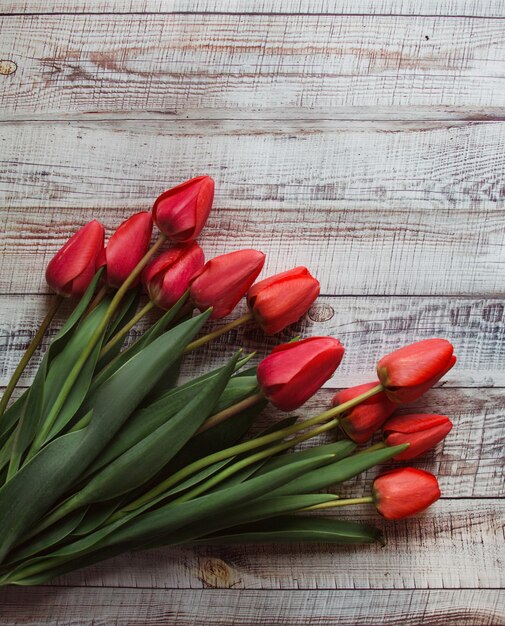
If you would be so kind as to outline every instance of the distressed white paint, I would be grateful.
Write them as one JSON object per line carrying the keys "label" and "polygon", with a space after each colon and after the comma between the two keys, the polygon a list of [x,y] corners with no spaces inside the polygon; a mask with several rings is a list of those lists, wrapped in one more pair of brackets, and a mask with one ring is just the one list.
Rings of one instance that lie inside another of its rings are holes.
{"label": "distressed white paint", "polygon": [[369,105],[399,108],[418,106],[466,107],[465,117],[481,117],[481,109],[504,106],[505,92],[503,61],[505,53],[505,31],[502,19],[488,19],[361,15],[236,15],[227,13],[214,15],[189,14],[165,15],[32,15],[3,17],[0,22],[0,57],[17,63],[17,71],[1,80],[0,101],[4,113],[61,113],[127,111],[132,114],[149,110],[171,115],[197,109],[227,110],[230,117],[246,109],[254,119],[255,110],[276,109],[276,119],[283,119],[286,111],[308,111]]}
{"label": "distressed white paint", "polygon": [[505,162],[505,123],[322,121],[263,122],[260,127],[251,121],[110,121],[100,122],[19,122],[1,126],[0,189],[3,221],[5,253],[1,259],[0,288],[18,293],[46,290],[42,277],[33,268],[35,249],[43,265],[76,227],[95,216],[112,228],[134,210],[149,209],[158,192],[199,172],[214,175],[217,186],[215,209],[200,241],[209,257],[238,247],[257,247],[268,254],[268,271],[273,273],[299,263],[309,266],[321,281],[323,294],[502,294],[505,259]]}
{"label": "distressed white paint", "polygon": [[[504,21],[505,11],[502,0],[427,0],[420,5],[409,0],[253,0],[126,0],[73,1],[4,0],[0,20],[0,228],[3,234],[0,263],[0,382],[4,383],[44,312],[44,296],[46,291],[41,270],[55,251],[79,224],[97,215],[110,230],[135,209],[147,208],[163,188],[203,171],[217,178],[216,207],[201,242],[209,257],[233,248],[256,246],[269,254],[265,275],[302,262],[318,273],[324,294],[306,320],[281,336],[285,339],[296,333],[339,335],[348,351],[332,387],[371,380],[374,362],[383,354],[410,340],[441,334],[454,342],[459,360],[442,385],[406,410],[449,413],[456,426],[442,445],[416,461],[416,466],[438,474],[444,498],[426,514],[393,526],[362,507],[351,513],[381,525],[389,536],[388,548],[274,547],[183,548],[134,553],[59,579],[52,588],[0,590],[1,618],[10,624],[235,624],[380,624],[482,625],[503,623],[503,499],[503,459],[504,359],[503,284],[505,229],[505,138]],[[215,364],[239,345],[251,349],[265,345],[259,332],[246,329],[191,357],[187,369],[199,369],[203,360]],[[366,493],[374,471],[342,487],[342,494]],[[327,388],[302,410],[307,415],[328,403],[332,390]],[[276,415],[269,410],[260,421],[265,426]]]}

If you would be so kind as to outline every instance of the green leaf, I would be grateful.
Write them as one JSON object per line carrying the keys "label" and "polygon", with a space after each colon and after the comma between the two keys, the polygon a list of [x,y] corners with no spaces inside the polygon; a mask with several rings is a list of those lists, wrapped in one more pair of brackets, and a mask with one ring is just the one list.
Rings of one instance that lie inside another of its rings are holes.
{"label": "green leaf", "polygon": [[[123,351],[95,376],[92,386],[92,390],[95,389],[104,382],[124,365],[141,351],[162,335],[174,320],[187,299],[187,294],[184,294],[174,306],[168,311],[147,331],[140,337],[140,339]],[[186,320],[185,323],[191,320]]]}
{"label": "green leaf", "polygon": [[[107,465],[123,453],[152,433],[166,422],[171,419],[183,408],[214,378],[222,372],[222,367],[199,377],[165,393],[157,401],[134,412],[114,439],[106,449],[87,471],[86,475],[91,475]],[[254,388],[255,380],[241,378],[239,382],[231,377],[213,412],[219,411],[239,401]]]}
{"label": "green leaf", "polygon": [[384,546],[384,540],[381,531],[374,526],[322,517],[298,516],[285,516],[248,525],[239,526],[228,532],[218,534],[196,541],[197,544],[229,544],[238,543],[243,544],[256,543],[263,544],[276,543],[315,543],[338,544],[364,544],[378,542]]}
{"label": "green leaf", "polygon": [[165,538],[162,542],[147,542],[141,549],[145,549],[183,543],[241,524],[250,523],[296,511],[311,506],[334,501],[339,498],[331,494],[305,494],[301,495],[269,497],[268,495],[254,500],[253,506],[249,504],[233,507],[226,511],[226,515],[219,515],[206,518],[204,524],[198,523],[186,525]]}
{"label": "green leaf", "polygon": [[238,356],[236,356],[214,377],[208,379],[205,384],[172,419],[164,423],[96,474],[82,490],[73,496],[73,500],[81,505],[107,500],[126,493],[145,483],[167,464],[170,460],[202,424],[212,411],[234,369]]}
{"label": "green leaf", "polygon": [[168,491],[166,495],[171,496],[186,490],[200,483],[215,474],[233,461],[235,457],[231,457],[222,461],[217,462],[209,466],[198,472],[186,480],[177,485]]}
{"label": "green leaf", "polygon": [[53,525],[9,554],[8,564],[19,562],[24,559],[33,558],[33,556],[55,545],[70,535],[80,523],[85,515],[87,509],[83,509],[75,511],[63,519]]}
{"label": "green leaf", "polygon": [[[71,332],[77,324],[87,309],[93,297],[97,285],[103,272],[103,268],[100,268],[93,279],[86,291],[60,331],[58,332],[45,355],[39,368],[47,367],[49,363],[64,347],[71,336]],[[13,428],[20,418],[23,412],[23,405],[27,398],[29,389],[6,410],[0,421],[0,437],[2,437]]]}
{"label": "green leaf", "polygon": [[252,424],[257,418],[267,404],[265,400],[237,414],[225,421],[193,437],[181,450],[168,465],[165,471],[163,470],[162,476],[167,476],[172,474],[182,467],[204,456],[211,454],[215,451],[229,447],[241,439],[249,429]]}
{"label": "green leaf", "polygon": [[95,504],[85,509],[86,513],[80,524],[73,530],[73,535],[86,535],[92,532],[104,524],[109,517],[119,508],[124,501],[123,496],[109,501]]}
{"label": "green leaf", "polygon": [[28,395],[28,390],[25,390],[21,396],[9,406],[3,415],[0,421],[0,438],[2,442],[2,448],[6,440],[9,437],[22,414],[24,403]]}
{"label": "green leaf", "polygon": [[259,475],[297,461],[310,458],[324,454],[330,454],[334,457],[328,461],[333,463],[351,454],[356,448],[356,444],[349,440],[342,440],[323,445],[317,445],[301,451],[286,453],[275,457],[268,460],[256,474]]}
{"label": "green leaf", "polygon": [[74,330],[87,308],[103,270],[99,270],[82,298],[62,328],[57,334],[43,358],[32,384],[26,395],[26,397],[22,402],[18,401],[14,406],[19,404],[19,408],[13,410],[13,414],[9,411],[8,421],[17,416],[17,425],[11,449],[11,457],[13,466],[17,468],[25,451],[32,441],[42,418],[43,411],[46,379],[51,366],[58,356],[70,342],[74,334]]}
{"label": "green leaf", "polygon": [[[41,419],[48,414],[59,394],[67,375],[71,371],[87,345],[90,337],[102,322],[110,303],[110,299],[105,298],[79,324],[66,346],[51,363],[44,385],[44,406]],[[46,441],[50,440],[56,436],[72,419],[81,405],[89,389],[102,343],[103,337],[98,342],[90,356],[89,356],[62,407]]]}
{"label": "green leaf", "polygon": [[[216,486],[213,490],[224,489],[240,483],[246,480],[254,474],[259,475],[259,470],[272,459],[266,458],[253,464],[234,474]],[[272,433],[292,425],[297,420],[297,416],[289,416],[270,425],[265,429],[259,432],[256,436],[259,437]],[[237,461],[248,457],[251,453],[245,453],[233,458]],[[252,455],[268,447],[267,445],[258,448],[253,451]],[[321,455],[314,454],[313,458]],[[325,452],[321,454],[326,454]]]}
{"label": "green leaf", "polygon": [[[132,319],[136,312],[140,298],[140,288],[135,289],[131,289],[126,295],[122,301],[120,309],[108,327],[103,343],[103,346]],[[99,372],[113,360],[120,352],[128,335],[125,335],[100,358],[96,365],[96,372]]]}
{"label": "green leaf", "polygon": [[104,270],[103,267],[98,270],[89,286],[60,331],[59,331],[51,345],[52,350],[56,355],[56,348],[59,350],[61,346],[57,348],[56,344],[67,338],[67,334],[75,327],[87,310],[88,306],[91,302],[95,292],[96,288]]}
{"label": "green leaf", "polygon": [[29,567],[33,565],[53,567],[58,564],[53,559],[71,559],[82,556],[91,551],[100,551],[111,546],[126,543],[139,546],[146,542],[157,540],[186,525],[219,513],[224,514],[232,507],[248,502],[267,493],[272,489],[309,470],[321,461],[310,460],[292,464],[286,468],[281,468],[266,475],[228,489],[200,497],[180,504],[170,503],[151,511],[144,512],[136,517],[134,512],[106,527],[102,528],[83,538],[59,549],[40,559],[34,559],[24,565]]}
{"label": "green leaf", "polygon": [[[225,515],[231,506],[237,506],[243,503],[248,503],[280,486],[290,480],[304,474],[320,464],[321,459],[311,459],[287,466],[229,488],[212,493],[181,503],[169,503],[155,510],[146,512],[119,528],[100,543],[100,547],[132,541],[143,543],[148,540],[153,540],[160,536],[165,536],[187,524],[194,523],[219,513]],[[59,554],[67,554],[65,547]]]}
{"label": "green leaf", "polygon": [[88,427],[59,437],[40,450],[15,476],[0,489],[0,516],[4,530],[0,538],[0,563],[17,540],[45,514],[67,491],[116,433],[129,415],[157,381],[180,355],[186,346],[197,333],[210,313],[205,313],[178,326],[164,334],[138,353],[86,398],[84,405],[85,412],[94,411]]}
{"label": "green leaf", "polygon": [[406,448],[406,446],[396,446],[369,452],[364,451],[330,464],[308,473],[304,476],[296,481],[283,486],[276,491],[274,495],[287,495],[295,493],[307,493],[317,491],[335,484],[343,482],[380,463],[387,461]]}

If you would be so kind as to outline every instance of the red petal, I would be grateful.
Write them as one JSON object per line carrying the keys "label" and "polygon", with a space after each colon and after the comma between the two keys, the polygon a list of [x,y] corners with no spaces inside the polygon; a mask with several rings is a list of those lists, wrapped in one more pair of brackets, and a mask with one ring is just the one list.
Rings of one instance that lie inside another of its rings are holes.
{"label": "red petal", "polygon": [[440,497],[440,491],[437,479],[434,475],[424,471],[412,468],[401,468],[384,474],[375,479],[373,486],[373,496],[378,511],[387,519],[401,519],[417,513],[427,508]]}
{"label": "red petal", "polygon": [[384,432],[386,435],[390,432],[413,433],[429,429],[442,424],[451,423],[448,417],[444,415],[432,414],[408,414],[406,415],[398,415],[389,419],[384,426]]}
{"label": "red petal", "polygon": [[149,212],[141,212],[132,216],[122,223],[109,240],[106,250],[107,270],[107,279],[109,284],[114,287],[120,287],[146,253],[149,247],[152,233],[152,219]]}
{"label": "red petal", "polygon": [[65,295],[71,295],[72,287],[69,283],[78,277],[84,272],[89,276],[91,264],[93,268],[93,275],[95,268],[95,261],[98,255],[103,248],[104,234],[104,228],[97,220],[93,220],[84,226],[71,237],[57,253],[49,263],[46,270],[46,279],[49,285],[58,293]]}
{"label": "red petal", "polygon": [[203,311],[213,306],[212,318],[217,319],[224,317],[229,314],[244,295],[261,271],[265,258],[264,254],[256,250],[241,250],[222,255],[210,260],[192,283],[190,295],[197,308]]}

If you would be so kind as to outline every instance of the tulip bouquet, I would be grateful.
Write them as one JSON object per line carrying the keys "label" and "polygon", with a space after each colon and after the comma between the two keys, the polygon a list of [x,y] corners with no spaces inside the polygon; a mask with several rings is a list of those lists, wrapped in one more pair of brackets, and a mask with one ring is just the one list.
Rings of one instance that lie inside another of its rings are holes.
{"label": "tulip bouquet", "polygon": [[[441,495],[435,476],[404,466],[376,477],[369,494],[346,500],[327,490],[389,459],[410,460],[442,440],[452,427],[448,418],[440,415],[392,415],[396,408],[421,396],[455,364],[452,345],[443,339],[428,339],[402,348],[378,361],[376,381],[337,393],[330,408],[301,422],[296,416],[285,416],[254,436],[247,433],[268,402],[284,412],[296,410],[332,376],[344,356],[344,347],[333,337],[298,338],[278,346],[255,367],[251,355],[238,352],[219,367],[179,383],[179,371],[186,355],[240,325],[254,322],[268,335],[274,335],[301,318],[319,295],[319,282],[302,266],[255,283],[266,257],[257,250],[238,250],[206,261],[196,239],[209,216],[214,194],[214,180],[203,175],[161,194],[150,213],[142,211],[123,222],[104,247],[104,227],[97,221],[90,222],[69,239],[47,266],[46,280],[57,296],[15,372],[0,402],[0,584],[32,585],[125,551],[185,543],[316,542],[343,544],[383,542],[382,533],[375,527],[315,514],[318,510],[370,502],[386,519],[399,519],[425,509]],[[11,403],[11,395],[64,297],[75,299],[75,307],[44,355],[30,388]],[[198,337],[205,322],[229,316],[245,295],[249,312]],[[130,329],[154,307],[163,310],[156,321],[134,341],[126,342]],[[343,432],[328,443],[298,448],[299,444],[328,431]],[[382,428],[383,442],[357,449]],[[160,232],[151,246],[153,222]],[[141,293],[147,294],[147,304],[140,305]]]}

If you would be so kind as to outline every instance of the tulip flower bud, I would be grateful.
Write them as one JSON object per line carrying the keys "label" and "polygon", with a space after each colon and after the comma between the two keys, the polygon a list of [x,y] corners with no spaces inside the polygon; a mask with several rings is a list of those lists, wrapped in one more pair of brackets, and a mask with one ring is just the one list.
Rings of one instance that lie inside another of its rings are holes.
{"label": "tulip flower bud", "polygon": [[444,415],[426,414],[412,414],[408,415],[402,415],[393,417],[386,422],[383,429],[384,439],[388,446],[394,446],[408,443],[409,447],[403,452],[394,457],[397,460],[407,460],[418,456],[430,449],[445,438],[452,428],[452,424],[448,417]]}
{"label": "tulip flower bud", "polygon": [[376,478],[373,484],[372,492],[374,503],[379,513],[387,519],[394,520],[401,519],[415,514],[427,508],[441,496],[437,479],[432,473],[409,467],[393,470],[385,473]]}
{"label": "tulip flower bud", "polygon": [[194,280],[190,289],[190,298],[199,310],[204,311],[210,307],[213,307],[212,318],[219,319],[228,315],[234,308],[247,291],[261,271],[265,260],[265,254],[256,250],[246,249],[233,252],[216,257],[207,262],[203,269]]}
{"label": "tulip flower bud", "polygon": [[196,239],[205,225],[211,209],[214,195],[214,180],[208,176],[201,176],[189,180],[165,192],[158,197],[153,206],[153,219],[160,230],[171,240],[177,243],[186,243]]}
{"label": "tulip flower bud", "polygon": [[378,377],[390,400],[399,403],[404,403],[414,401],[433,386],[440,378],[452,368],[456,361],[451,343],[446,340],[435,338],[421,341],[408,345],[387,355],[380,360],[377,366]]}
{"label": "tulip flower bud", "polygon": [[320,290],[320,284],[309,272],[306,267],[299,267],[270,277],[255,284],[249,291],[247,297],[249,307],[255,318],[266,334],[271,335],[278,333],[291,324],[299,320],[308,310],[319,294]]}
{"label": "tulip flower bud", "polygon": [[339,365],[344,354],[344,348],[338,340],[330,337],[312,337],[303,340],[280,345],[274,348],[270,355],[261,361],[257,369],[257,376],[259,384],[266,398],[282,411],[291,411],[303,405],[333,374]]}
{"label": "tulip flower bud", "polygon": [[[379,392],[346,412],[341,417],[339,424],[350,439],[357,443],[364,443],[370,439],[373,435],[383,424],[396,408],[395,404],[389,400],[384,392]],[[334,407],[349,401],[373,388],[377,386],[377,382],[364,384],[340,391],[332,398],[332,405]]]}
{"label": "tulip flower bud", "polygon": [[66,297],[81,297],[91,282],[96,272],[96,262],[98,257],[103,250],[104,236],[104,226],[96,220],[93,220],[84,226],[73,235],[56,254],[47,266],[46,273],[46,281],[55,292]]}
{"label": "tulip flower bud", "polygon": [[196,241],[190,244],[176,246],[166,251],[152,261],[144,270],[142,274],[142,281],[151,301],[161,308],[168,310],[179,300],[187,289],[193,277],[204,267],[204,253]]}
{"label": "tulip flower bud", "polygon": [[[123,222],[111,237],[105,249],[105,259],[108,284],[112,287],[119,288],[147,252],[151,240],[152,230],[152,219],[149,212],[138,212]],[[132,286],[138,285],[138,278]]]}

